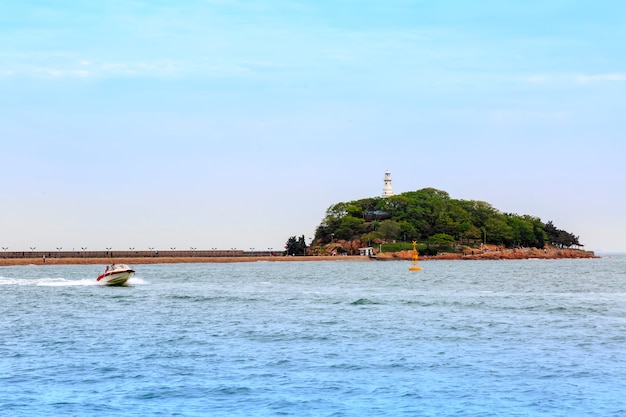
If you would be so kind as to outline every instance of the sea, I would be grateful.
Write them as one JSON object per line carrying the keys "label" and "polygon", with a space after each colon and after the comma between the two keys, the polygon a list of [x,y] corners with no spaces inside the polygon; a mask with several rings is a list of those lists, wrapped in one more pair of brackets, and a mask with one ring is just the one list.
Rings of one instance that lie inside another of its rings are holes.
{"label": "sea", "polygon": [[596,259],[468,261],[423,261],[421,271],[409,271],[410,261],[318,261],[134,265],[137,272],[126,287],[107,287],[95,282],[105,265],[42,265],[0,267],[0,416],[533,416],[626,416],[626,256],[606,256]]}

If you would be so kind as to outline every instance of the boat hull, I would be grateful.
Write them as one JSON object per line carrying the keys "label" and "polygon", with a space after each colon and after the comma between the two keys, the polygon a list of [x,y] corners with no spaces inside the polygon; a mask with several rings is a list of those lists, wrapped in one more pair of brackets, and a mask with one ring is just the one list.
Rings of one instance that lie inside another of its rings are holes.
{"label": "boat hull", "polygon": [[105,285],[123,285],[134,275],[135,271],[131,269],[127,269],[125,270],[119,270],[109,271],[101,275],[97,279],[97,281]]}

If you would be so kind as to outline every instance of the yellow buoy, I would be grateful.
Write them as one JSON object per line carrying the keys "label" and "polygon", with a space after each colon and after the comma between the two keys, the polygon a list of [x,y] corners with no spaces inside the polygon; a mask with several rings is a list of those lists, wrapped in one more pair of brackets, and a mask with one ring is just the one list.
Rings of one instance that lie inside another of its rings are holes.
{"label": "yellow buoy", "polygon": [[414,241],[412,242],[413,246],[412,262],[412,266],[408,269],[411,271],[419,271],[422,269],[421,268],[418,263],[418,252],[416,248],[417,243],[418,242]]}

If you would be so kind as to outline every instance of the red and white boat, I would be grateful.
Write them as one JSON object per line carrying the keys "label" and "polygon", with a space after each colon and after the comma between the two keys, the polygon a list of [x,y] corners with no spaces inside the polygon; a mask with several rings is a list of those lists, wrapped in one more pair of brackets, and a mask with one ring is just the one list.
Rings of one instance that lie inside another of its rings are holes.
{"label": "red and white boat", "polygon": [[98,275],[97,281],[103,284],[108,285],[123,285],[133,276],[135,272],[132,268],[127,265],[123,264],[113,264],[106,267],[105,272],[99,276]]}

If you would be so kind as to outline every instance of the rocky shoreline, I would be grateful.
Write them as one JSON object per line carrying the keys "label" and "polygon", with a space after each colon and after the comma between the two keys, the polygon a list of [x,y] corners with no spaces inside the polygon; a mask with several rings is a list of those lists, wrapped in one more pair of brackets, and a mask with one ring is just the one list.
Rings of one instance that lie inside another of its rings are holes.
{"label": "rocky shoreline", "polygon": [[[598,258],[594,252],[577,249],[571,249],[549,248],[544,249],[534,248],[525,248],[503,249],[496,246],[490,246],[482,250],[469,248],[465,248],[461,253],[446,253],[442,252],[435,256],[420,256],[419,260],[493,260],[538,259],[568,259],[591,258]],[[411,260],[413,254],[412,251],[405,251],[390,253],[381,253],[377,255],[377,259],[390,260]]]}

